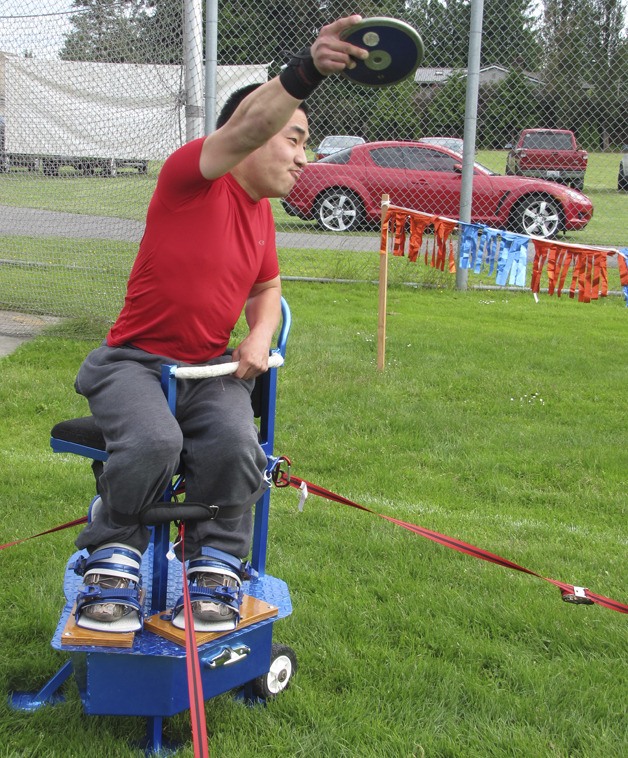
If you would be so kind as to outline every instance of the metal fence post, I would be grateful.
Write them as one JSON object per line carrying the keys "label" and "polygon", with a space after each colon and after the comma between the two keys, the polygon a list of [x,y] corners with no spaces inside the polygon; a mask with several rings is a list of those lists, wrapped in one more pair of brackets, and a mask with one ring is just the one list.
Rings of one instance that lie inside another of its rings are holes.
{"label": "metal fence post", "polygon": [[[479,74],[482,40],[483,0],[471,0],[471,14],[469,38],[464,129],[463,167],[459,217],[462,222],[470,222],[473,190],[473,168],[475,153],[479,84]],[[466,289],[468,280],[468,269],[462,269],[458,266],[456,270],[456,283],[457,289]]]}
{"label": "metal fence post", "polygon": [[185,71],[185,100],[186,142],[203,135],[204,120],[203,113],[203,37],[202,14],[202,0],[185,0],[184,9],[184,49]]}
{"label": "metal fence post", "polygon": [[217,115],[216,111],[217,93],[217,69],[218,47],[217,43],[218,27],[218,0],[206,0],[206,51],[205,74],[205,134],[209,134],[215,130]]}

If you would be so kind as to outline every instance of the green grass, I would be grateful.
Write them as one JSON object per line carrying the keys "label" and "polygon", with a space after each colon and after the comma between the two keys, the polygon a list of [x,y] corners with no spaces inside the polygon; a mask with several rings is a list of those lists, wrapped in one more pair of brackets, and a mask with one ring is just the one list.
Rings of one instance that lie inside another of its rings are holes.
{"label": "green grass", "polygon": [[[69,318],[58,327],[58,334],[71,336],[78,330],[95,338],[105,333],[116,317],[123,303],[128,274],[137,251],[136,244],[102,240],[66,239],[45,238],[5,237],[0,242],[0,302],[3,309]],[[379,253],[284,248],[278,251],[283,280],[293,277],[368,282],[377,282],[379,275]],[[405,257],[388,256],[388,279],[391,286],[399,285],[455,291],[455,276],[447,272],[441,272],[421,262],[412,263]],[[486,270],[479,274],[468,273],[468,287],[495,286],[495,277]],[[613,293],[621,290],[617,266],[608,269],[609,290]],[[509,296],[506,289],[502,294],[485,295],[487,300]],[[570,277],[566,280],[564,302],[568,295]],[[547,286],[547,272],[543,271],[542,287]],[[615,302],[621,302],[616,293],[609,298]],[[528,285],[532,271],[529,265]]]}
{"label": "green grass", "polygon": [[6,205],[35,208],[44,210],[102,216],[116,217],[140,221],[144,220],[149,202],[155,187],[158,171],[161,164],[151,163],[147,174],[143,175],[132,172],[122,173],[115,178],[85,177],[71,173],[64,174],[58,177],[48,177],[27,172],[10,172],[0,175],[1,203]]}
{"label": "green grass", "polygon": [[[377,288],[369,285],[324,285],[287,282],[284,288],[295,318],[285,367],[280,371],[276,452],[292,457],[294,472],[382,513],[425,526],[496,552],[545,576],[580,584],[626,603],[626,481],[628,438],[622,390],[628,382],[626,311],[618,297],[587,306],[544,296],[536,305],[528,294],[389,288],[386,370],[376,371]],[[628,678],[626,616],[595,606],[567,606],[556,588],[538,579],[466,557],[406,532],[376,516],[310,497],[300,514],[295,490],[273,491],[268,571],[288,582],[295,611],[275,626],[275,639],[296,649],[300,667],[292,686],[267,708],[246,708],[227,694],[207,703],[210,754],[216,758],[310,756],[335,758],[444,757],[614,758],[625,753]],[[47,336],[34,340],[3,361],[0,504],[5,542],[82,515],[94,489],[88,463],[72,456],[53,456],[47,445],[52,424],[86,411],[85,401],[72,390],[74,374],[93,342]],[[66,658],[49,647],[63,603],[62,575],[76,532],[61,532],[1,552],[4,608],[0,625],[0,678],[2,691],[38,689]],[[143,719],[84,716],[75,684],[69,683],[66,703],[29,714],[0,705],[2,756],[139,756],[132,743],[144,735]],[[166,738],[185,743],[179,755],[192,756],[188,715],[166,720]]]}

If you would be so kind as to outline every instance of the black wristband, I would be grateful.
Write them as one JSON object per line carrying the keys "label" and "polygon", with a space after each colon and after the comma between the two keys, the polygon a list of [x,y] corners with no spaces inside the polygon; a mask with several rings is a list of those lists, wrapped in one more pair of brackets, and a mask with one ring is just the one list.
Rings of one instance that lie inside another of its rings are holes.
{"label": "black wristband", "polygon": [[304,100],[313,93],[317,86],[322,82],[325,77],[321,74],[315,66],[308,46],[292,56],[285,67],[281,71],[279,75],[279,80],[286,91],[293,97],[300,100]]}

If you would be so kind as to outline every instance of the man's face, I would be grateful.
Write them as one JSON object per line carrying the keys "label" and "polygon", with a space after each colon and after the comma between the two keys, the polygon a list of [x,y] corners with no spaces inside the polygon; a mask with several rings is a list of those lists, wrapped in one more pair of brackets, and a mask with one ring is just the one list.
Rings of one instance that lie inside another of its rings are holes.
{"label": "man's face", "polygon": [[282,130],[241,162],[234,173],[241,184],[254,199],[265,197],[284,197],[291,191],[307,161],[305,147],[309,135],[307,118],[303,110],[297,109],[288,123]]}

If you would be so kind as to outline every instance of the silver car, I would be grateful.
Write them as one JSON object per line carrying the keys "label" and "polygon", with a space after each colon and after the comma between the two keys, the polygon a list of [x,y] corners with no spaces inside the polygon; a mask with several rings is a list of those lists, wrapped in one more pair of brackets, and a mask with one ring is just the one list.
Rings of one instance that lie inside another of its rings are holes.
{"label": "silver car", "polygon": [[440,137],[422,137],[417,141],[425,144],[438,145],[436,146],[444,147],[462,155],[463,151],[463,141],[461,138],[449,137]]}
{"label": "silver car", "polygon": [[317,160],[320,160],[341,150],[352,147],[355,145],[365,143],[365,140],[361,137],[345,135],[332,135],[324,138],[320,144],[314,151]]}

